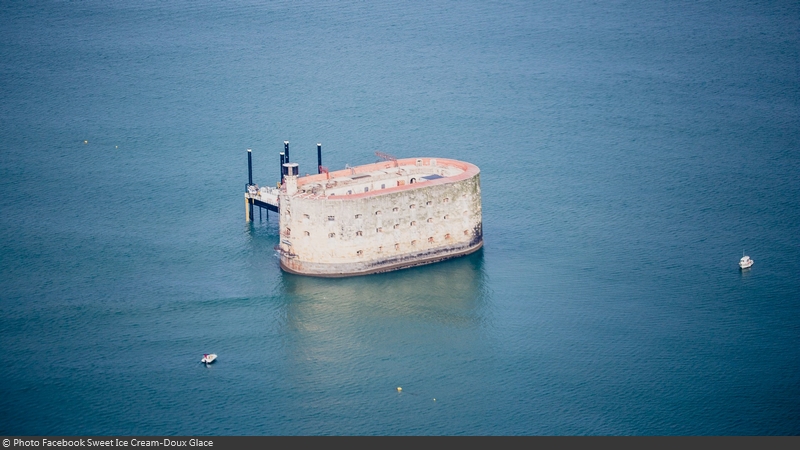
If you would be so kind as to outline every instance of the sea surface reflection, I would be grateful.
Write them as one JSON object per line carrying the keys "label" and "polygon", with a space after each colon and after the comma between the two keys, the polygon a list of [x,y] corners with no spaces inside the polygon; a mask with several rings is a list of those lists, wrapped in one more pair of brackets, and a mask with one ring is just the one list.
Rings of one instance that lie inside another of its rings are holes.
{"label": "sea surface reflection", "polygon": [[456,326],[478,326],[485,320],[486,304],[490,297],[484,267],[483,249],[474,254],[435,264],[374,275],[344,278],[318,278],[283,273],[281,281],[283,286],[282,292],[287,297],[286,308],[287,325],[301,328],[310,322],[324,322],[334,318],[339,323],[357,322],[361,320],[376,320],[401,317],[410,320],[427,321]]}
{"label": "sea surface reflection", "polygon": [[[487,376],[491,342],[491,292],[487,286],[483,250],[471,255],[431,265],[382,274],[340,279],[315,278],[288,274],[282,274],[284,317],[278,331],[284,345],[283,366],[294,401],[288,405],[294,417],[302,417],[298,428],[311,433],[367,433],[390,429],[398,433],[407,433],[425,429],[433,421],[442,420],[444,416],[430,409],[442,407],[458,411],[458,392],[464,384],[481,385],[473,378]],[[325,429],[331,418],[347,416],[341,423],[354,424],[353,430]],[[396,388],[401,386],[404,392],[398,393]]]}

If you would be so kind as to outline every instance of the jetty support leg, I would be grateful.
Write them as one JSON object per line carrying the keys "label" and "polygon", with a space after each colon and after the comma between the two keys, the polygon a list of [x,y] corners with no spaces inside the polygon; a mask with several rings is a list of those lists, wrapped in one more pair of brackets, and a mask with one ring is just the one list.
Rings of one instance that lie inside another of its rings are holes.
{"label": "jetty support leg", "polygon": [[252,208],[251,204],[245,193],[245,204],[246,222],[250,222],[251,220],[251,208]]}

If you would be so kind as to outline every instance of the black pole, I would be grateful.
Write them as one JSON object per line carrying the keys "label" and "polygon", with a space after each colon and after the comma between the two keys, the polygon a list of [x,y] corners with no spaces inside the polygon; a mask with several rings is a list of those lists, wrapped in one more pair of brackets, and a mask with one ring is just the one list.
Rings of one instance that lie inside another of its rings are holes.
{"label": "black pole", "polygon": [[[251,185],[253,185],[252,180],[252,156],[251,149],[247,148],[248,160],[248,180],[249,182],[247,187],[248,191]],[[247,201],[249,210],[249,217],[252,222],[253,219],[253,203],[252,199],[248,198],[247,197]]]}
{"label": "black pole", "polygon": [[248,162],[248,184],[251,185],[253,184],[252,177],[252,156],[251,149],[247,148]]}
{"label": "black pole", "polygon": [[289,141],[284,141],[285,153],[285,163],[289,163],[290,162],[289,151]]}
{"label": "black pole", "polygon": [[279,180],[281,184],[283,183],[284,169],[283,165],[285,162],[285,155],[282,151],[280,154],[280,173]]}
{"label": "black pole", "polygon": [[318,166],[318,174],[321,173],[322,162],[321,143],[318,143],[317,146]]}

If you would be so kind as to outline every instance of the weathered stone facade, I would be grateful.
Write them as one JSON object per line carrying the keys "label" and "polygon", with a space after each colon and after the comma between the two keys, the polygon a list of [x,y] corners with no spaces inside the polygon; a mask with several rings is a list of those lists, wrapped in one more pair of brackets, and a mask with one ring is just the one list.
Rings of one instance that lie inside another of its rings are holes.
{"label": "weathered stone facade", "polygon": [[413,158],[361,166],[341,171],[292,179],[288,177],[284,184],[288,187],[279,197],[281,238],[279,246],[281,267],[288,272],[314,276],[337,277],[375,273],[430,263],[475,252],[483,245],[479,169],[471,164],[455,160],[424,158]]}

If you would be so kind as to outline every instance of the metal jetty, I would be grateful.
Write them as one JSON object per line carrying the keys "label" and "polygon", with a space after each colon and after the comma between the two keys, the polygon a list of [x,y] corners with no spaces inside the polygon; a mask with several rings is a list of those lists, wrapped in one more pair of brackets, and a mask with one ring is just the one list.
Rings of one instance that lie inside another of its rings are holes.
{"label": "metal jetty", "polygon": [[[281,171],[279,181],[276,187],[259,186],[253,183],[252,170],[252,150],[247,148],[248,164],[248,182],[245,186],[245,206],[246,220],[249,222],[254,219],[254,206],[259,207],[259,215],[260,219],[262,209],[266,209],[267,220],[269,217],[269,211],[280,212],[279,195],[286,190],[282,190],[283,178],[292,170],[297,171],[297,165],[290,163],[289,154],[289,141],[284,141],[284,152],[280,152],[280,167]],[[318,173],[327,172],[326,168],[322,166],[321,144],[317,143],[318,169]]]}

